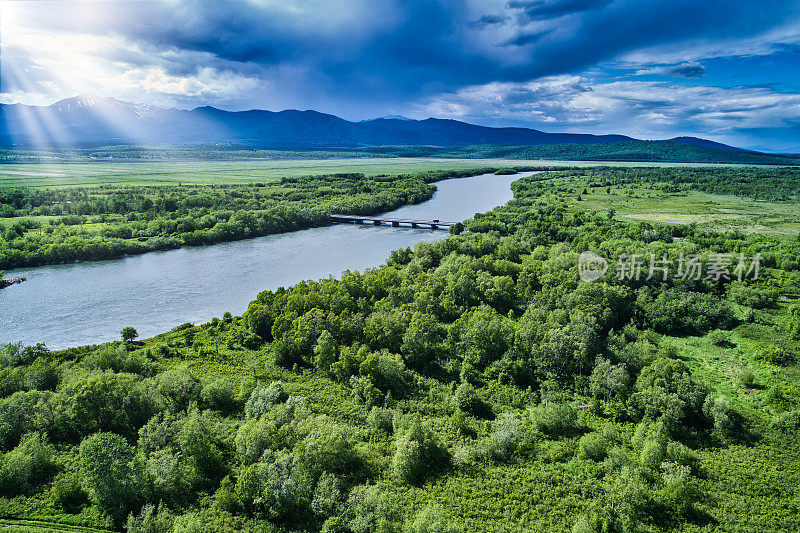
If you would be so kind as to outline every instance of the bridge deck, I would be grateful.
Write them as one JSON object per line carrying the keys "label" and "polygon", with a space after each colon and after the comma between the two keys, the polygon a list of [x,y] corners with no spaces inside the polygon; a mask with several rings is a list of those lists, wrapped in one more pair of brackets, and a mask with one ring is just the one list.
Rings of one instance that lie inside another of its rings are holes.
{"label": "bridge deck", "polygon": [[330,214],[331,219],[336,222],[371,222],[375,224],[381,224],[385,223],[395,225],[404,224],[408,224],[413,227],[418,225],[435,227],[445,226],[443,227],[451,226],[456,223],[453,222],[437,220],[423,220],[400,218],[377,217],[356,215],[336,214]]}

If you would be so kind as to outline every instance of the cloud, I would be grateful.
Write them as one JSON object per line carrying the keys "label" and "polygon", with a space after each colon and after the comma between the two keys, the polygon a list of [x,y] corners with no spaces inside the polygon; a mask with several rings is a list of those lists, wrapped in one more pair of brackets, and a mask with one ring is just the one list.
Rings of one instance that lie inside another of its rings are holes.
{"label": "cloud", "polygon": [[512,0],[508,3],[508,7],[512,9],[521,9],[531,20],[537,20],[555,18],[567,15],[572,15],[586,11],[606,6],[612,2],[612,0]]}
{"label": "cloud", "polygon": [[705,77],[706,70],[702,64],[696,63],[685,63],[677,65],[662,66],[636,70],[635,75],[668,75],[674,77],[694,79]]}
{"label": "cloud", "polygon": [[705,68],[699,64],[685,64],[674,67],[669,70],[670,75],[677,77],[690,78],[701,78],[705,76]]}
{"label": "cloud", "polygon": [[536,32],[528,33],[522,33],[509,40],[504,41],[500,46],[524,46],[534,44],[541,40],[545,36],[553,31],[548,29]]}
{"label": "cloud", "polygon": [[504,122],[513,121],[555,131],[623,133],[642,138],[665,138],[702,132],[704,136],[750,144],[755,141],[740,132],[770,129],[796,131],[800,122],[800,93],[783,93],[764,88],[742,87],[688,86],[656,81],[600,81],[581,76],[563,75],[522,83],[493,83],[463,88],[453,93],[439,95],[419,103],[415,115],[419,117],[434,115],[496,125],[493,121],[501,117]]}
{"label": "cloud", "polygon": [[496,15],[486,14],[488,15],[483,15],[479,18],[468,23],[468,27],[473,28],[482,29],[487,27],[492,26],[503,24],[509,21],[509,17],[504,15]]}
{"label": "cloud", "polygon": [[[516,87],[501,95],[524,102],[535,81],[577,74],[581,82],[563,88],[571,106],[558,104],[559,94],[536,88],[554,103],[537,107],[531,121],[562,119],[603,128],[604,106],[619,106],[621,100],[598,92],[590,77],[602,75],[639,83],[635,75],[647,72],[679,78],[703,79],[709,86],[719,83],[702,66],[711,58],[741,58],[796,53],[800,43],[800,3],[793,0],[704,0],[435,0],[353,0],[341,3],[324,0],[148,0],[125,2],[44,0],[2,3],[3,92],[16,98],[40,101],[49,94],[53,99],[91,91],[141,102],[187,106],[210,104],[231,108],[314,108],[356,119],[404,112],[414,103],[440,101],[443,110],[474,109],[474,104],[452,96],[473,92],[475,87]],[[640,113],[633,100],[618,110],[639,118],[628,123],[665,124],[675,119],[647,99],[650,114]],[[499,121],[506,109],[499,105],[492,114]],[[523,121],[512,109],[506,119]],[[785,81],[761,79],[751,70],[759,83]],[[582,112],[579,98],[587,99]]]}

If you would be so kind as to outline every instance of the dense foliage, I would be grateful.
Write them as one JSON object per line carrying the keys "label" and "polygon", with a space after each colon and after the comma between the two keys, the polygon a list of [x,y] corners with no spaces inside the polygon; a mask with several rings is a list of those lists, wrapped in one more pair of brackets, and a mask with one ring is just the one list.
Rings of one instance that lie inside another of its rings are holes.
{"label": "dense foliage", "polygon": [[139,161],[284,159],[313,159],[387,157],[489,158],[501,158],[535,160],[669,162],[759,164],[772,165],[799,165],[800,159],[796,155],[786,156],[668,141],[630,141],[609,143],[577,143],[530,145],[476,145],[448,147],[411,145],[305,150],[280,150],[244,145],[233,145],[225,147],[204,145],[186,146],[154,146],[126,145],[40,150],[5,148],[0,149],[0,163],[35,163],[65,161],[97,161],[120,160]]}
{"label": "dense foliage", "polygon": [[475,170],[431,172],[414,175],[366,178],[360,174],[341,174],[308,178],[286,178],[276,183],[244,185],[177,186],[117,186],[38,189],[34,188],[0,189],[0,269],[81,260],[104,259],[189,245],[201,245],[266,235],[327,224],[329,213],[373,214],[429,199],[435,190],[434,182],[441,179],[473,175]]}
{"label": "dense foliage", "polygon": [[[537,175],[514,183],[515,201],[465,222],[464,231],[443,241],[395,251],[384,267],[261,293],[241,318],[227,315],[202,325],[187,324],[155,338],[50,352],[43,346],[5,346],[0,381],[0,516],[42,519],[139,531],[340,531],[344,532],[521,530],[584,531],[748,530],[787,531],[800,529],[800,386],[800,306],[778,294],[795,294],[800,286],[800,243],[784,239],[704,232],[696,227],[621,223],[603,215],[569,211],[559,193],[546,187],[547,176]],[[617,279],[620,254],[677,258],[681,255],[762,254],[759,280],[655,278]],[[580,282],[576,262],[585,249],[610,259],[610,268],[599,280]],[[776,178],[786,187],[793,175]]]}

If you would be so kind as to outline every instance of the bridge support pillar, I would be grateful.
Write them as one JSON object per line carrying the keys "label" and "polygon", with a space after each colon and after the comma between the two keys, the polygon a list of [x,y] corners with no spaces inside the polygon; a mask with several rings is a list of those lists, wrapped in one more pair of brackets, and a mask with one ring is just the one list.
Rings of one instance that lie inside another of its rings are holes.
{"label": "bridge support pillar", "polygon": [[418,224],[413,222],[411,224],[412,229],[413,228],[417,228],[418,226]]}
{"label": "bridge support pillar", "polygon": [[395,221],[394,221],[391,223],[392,227],[399,227],[399,222]]}

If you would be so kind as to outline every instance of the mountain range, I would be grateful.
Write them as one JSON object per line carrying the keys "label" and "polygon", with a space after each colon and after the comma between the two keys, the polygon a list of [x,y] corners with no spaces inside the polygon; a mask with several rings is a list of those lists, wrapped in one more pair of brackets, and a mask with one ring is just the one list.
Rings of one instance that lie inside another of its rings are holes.
{"label": "mountain range", "polygon": [[[263,148],[290,149],[346,149],[385,146],[426,146],[453,147],[473,145],[513,145],[522,146],[568,144],[597,144],[626,143],[638,140],[622,135],[600,135],[544,132],[534,129],[514,127],[495,128],[476,125],[455,120],[430,118],[422,120],[414,120],[401,117],[381,118],[356,122],[313,110],[287,110],[276,112],[262,110],[226,111],[211,107],[199,107],[191,110],[169,109],[131,103],[112,98],[89,95],[82,95],[57,102],[49,106],[29,106],[21,104],[0,104],[0,145],[75,146],[88,145],[141,144],[153,145],[232,144]],[[725,150],[741,150],[730,146],[694,137],[675,137],[671,142]]]}

